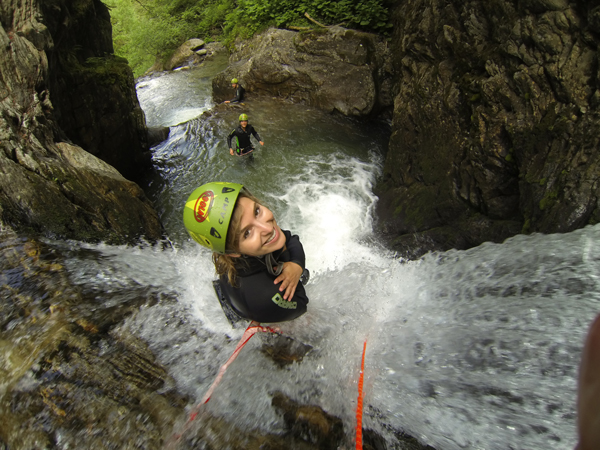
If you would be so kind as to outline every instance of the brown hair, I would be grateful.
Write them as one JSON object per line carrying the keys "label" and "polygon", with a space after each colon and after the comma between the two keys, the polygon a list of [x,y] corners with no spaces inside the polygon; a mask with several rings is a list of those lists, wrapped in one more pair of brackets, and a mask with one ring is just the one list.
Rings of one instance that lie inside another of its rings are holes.
{"label": "brown hair", "polygon": [[225,250],[226,254],[214,253],[212,257],[217,274],[221,276],[226,274],[229,282],[232,286],[236,285],[237,270],[236,265],[243,261],[243,258],[233,257],[228,253],[239,253],[241,214],[241,208],[237,208],[239,199],[242,198],[247,198],[261,205],[261,202],[255,197],[244,187],[240,192],[237,198],[233,213],[230,222],[226,238]]}

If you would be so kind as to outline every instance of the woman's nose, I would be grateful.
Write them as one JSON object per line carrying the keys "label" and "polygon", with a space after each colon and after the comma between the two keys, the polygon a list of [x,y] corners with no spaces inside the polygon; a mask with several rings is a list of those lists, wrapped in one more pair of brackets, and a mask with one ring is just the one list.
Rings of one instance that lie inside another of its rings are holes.
{"label": "woman's nose", "polygon": [[258,220],[258,224],[257,224],[260,228],[262,232],[271,233],[273,229],[273,225],[272,221],[273,217],[272,213],[268,212],[270,213],[264,214],[264,216]]}
{"label": "woman's nose", "polygon": [[262,221],[256,226],[258,226],[261,233],[263,234],[267,234],[271,233],[273,229],[273,225],[268,222],[264,222]]}

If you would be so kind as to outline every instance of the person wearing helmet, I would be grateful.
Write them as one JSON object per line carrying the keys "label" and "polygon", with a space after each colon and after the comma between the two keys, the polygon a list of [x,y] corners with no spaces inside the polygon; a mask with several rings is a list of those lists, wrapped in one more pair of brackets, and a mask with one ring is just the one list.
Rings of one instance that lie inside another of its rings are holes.
{"label": "person wearing helmet", "polygon": [[245,90],[239,83],[237,78],[233,78],[231,81],[231,85],[235,93],[235,95],[233,99],[225,101],[224,103],[240,103],[242,102],[245,91]]}
{"label": "person wearing helmet", "polygon": [[[263,140],[253,126],[248,123],[248,116],[242,113],[239,117],[239,126],[234,129],[228,136],[227,143],[230,150],[230,155],[235,155],[242,156],[250,154],[254,149],[250,137],[252,136],[259,141],[260,145],[264,145]],[[235,137],[235,154],[233,143]]]}
{"label": "person wearing helmet", "polygon": [[308,279],[308,272],[305,268],[305,254],[298,236],[280,228],[271,211],[239,184],[233,183],[212,182],[201,186],[194,190],[185,203],[183,218],[186,228],[193,240],[213,251],[213,260],[219,279],[214,284],[225,313],[232,323],[236,322],[227,313],[233,311],[236,317],[263,323],[273,323],[296,319],[307,311],[308,299],[303,285]]}

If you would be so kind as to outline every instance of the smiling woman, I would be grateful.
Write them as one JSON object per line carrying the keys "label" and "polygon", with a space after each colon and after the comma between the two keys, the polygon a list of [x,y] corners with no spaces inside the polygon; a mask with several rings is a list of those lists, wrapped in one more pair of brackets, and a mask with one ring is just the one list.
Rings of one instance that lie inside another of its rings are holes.
{"label": "smiling woman", "polygon": [[280,228],[271,211],[263,205],[240,184],[212,182],[198,187],[189,197],[184,208],[184,223],[191,237],[197,242],[213,251],[213,259],[219,279],[216,288],[227,315],[232,310],[238,318],[269,323],[293,320],[306,312],[308,300],[302,282],[308,279],[308,272],[305,268],[305,253],[298,237]]}

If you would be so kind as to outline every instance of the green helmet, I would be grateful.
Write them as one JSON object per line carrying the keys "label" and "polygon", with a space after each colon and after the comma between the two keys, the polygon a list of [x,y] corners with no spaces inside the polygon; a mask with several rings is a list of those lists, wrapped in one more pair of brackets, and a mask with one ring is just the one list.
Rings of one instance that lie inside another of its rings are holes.
{"label": "green helmet", "polygon": [[200,244],[218,253],[225,253],[225,245],[228,229],[235,204],[243,185],[229,182],[212,182],[203,185],[194,190],[185,203],[183,214],[184,225],[192,238]]}
{"label": "green helmet", "polygon": [[237,78],[233,78],[231,81],[231,84],[238,84],[238,80]]}
{"label": "green helmet", "polygon": [[239,120],[240,122],[243,121],[248,121],[248,117],[247,114],[242,114],[239,116]]}

